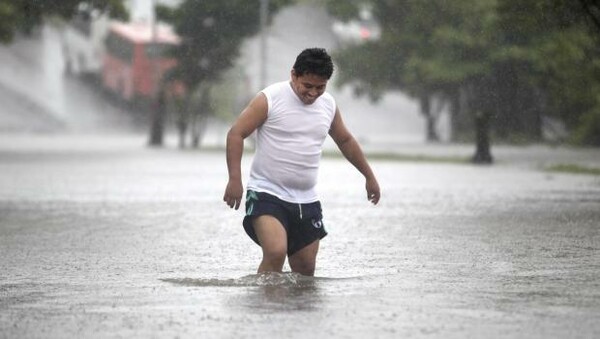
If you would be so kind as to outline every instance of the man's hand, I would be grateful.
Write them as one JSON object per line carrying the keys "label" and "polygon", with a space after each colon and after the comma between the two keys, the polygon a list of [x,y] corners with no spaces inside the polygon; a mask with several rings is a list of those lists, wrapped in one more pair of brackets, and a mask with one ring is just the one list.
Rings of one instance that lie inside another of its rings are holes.
{"label": "man's hand", "polygon": [[243,188],[241,180],[229,180],[224,193],[223,200],[230,208],[235,208],[236,211],[240,206],[243,193]]}
{"label": "man's hand", "polygon": [[366,185],[367,196],[368,200],[372,202],[375,206],[379,201],[380,197],[380,189],[377,181],[375,178],[371,178],[366,180]]}

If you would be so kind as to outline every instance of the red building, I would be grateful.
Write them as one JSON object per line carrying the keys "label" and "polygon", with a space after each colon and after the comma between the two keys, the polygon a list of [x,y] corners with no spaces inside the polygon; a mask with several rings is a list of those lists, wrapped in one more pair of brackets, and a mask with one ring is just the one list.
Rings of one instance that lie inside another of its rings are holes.
{"label": "red building", "polygon": [[176,59],[168,53],[169,48],[179,44],[180,40],[170,27],[160,24],[155,26],[145,23],[130,23],[112,22],[105,41],[105,51],[102,70],[102,82],[103,86],[113,92],[119,97],[128,101],[147,98],[154,98],[158,92],[160,83],[165,73],[176,65]]}

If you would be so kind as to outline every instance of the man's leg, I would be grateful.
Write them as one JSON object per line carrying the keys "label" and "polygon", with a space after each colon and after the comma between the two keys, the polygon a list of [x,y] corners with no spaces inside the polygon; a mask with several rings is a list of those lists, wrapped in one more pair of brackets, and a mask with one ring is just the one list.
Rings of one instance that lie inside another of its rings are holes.
{"label": "man's leg", "polygon": [[313,276],[315,271],[316,257],[318,252],[319,246],[319,240],[317,239],[312,243],[298,251],[288,258],[288,259],[292,272],[296,272],[308,276]]}
{"label": "man's leg", "polygon": [[287,253],[287,234],[284,227],[279,221],[278,219],[270,215],[262,215],[254,219],[253,223],[254,229],[263,252],[263,257],[258,269],[258,273],[265,272],[281,272],[284,264]]}

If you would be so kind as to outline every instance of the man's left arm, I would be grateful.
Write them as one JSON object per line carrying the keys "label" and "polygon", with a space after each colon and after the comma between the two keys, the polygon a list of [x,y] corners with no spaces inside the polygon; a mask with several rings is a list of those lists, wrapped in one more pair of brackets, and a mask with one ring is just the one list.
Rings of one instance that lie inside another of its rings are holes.
{"label": "man's left arm", "polygon": [[328,134],[330,135],[346,159],[365,177],[366,181],[365,187],[367,192],[367,198],[374,204],[378,204],[380,197],[380,189],[376,178],[364,154],[355,138],[346,127],[341,117],[340,110],[336,108],[335,115]]}

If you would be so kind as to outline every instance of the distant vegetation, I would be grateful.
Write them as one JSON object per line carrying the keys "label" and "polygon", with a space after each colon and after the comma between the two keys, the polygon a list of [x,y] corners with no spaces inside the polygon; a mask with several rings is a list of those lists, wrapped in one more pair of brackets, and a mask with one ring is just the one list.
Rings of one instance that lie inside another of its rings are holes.
{"label": "distant vegetation", "polygon": [[[345,44],[335,54],[338,84],[352,86],[356,93],[377,100],[388,91],[399,90],[418,100],[423,115],[428,122],[427,137],[433,141],[437,140],[436,121],[444,107],[450,112],[453,141],[476,140],[477,150],[473,160],[491,163],[490,138],[499,141],[537,142],[544,140],[543,132],[555,129],[558,142],[567,141],[575,144],[600,146],[600,7],[595,0],[457,0],[449,1],[427,0],[328,0],[314,4],[325,4],[332,15],[343,21],[358,20],[362,10],[367,9],[382,30],[376,39],[370,39],[358,44]],[[157,13],[162,20],[172,23],[183,42],[174,53],[179,60],[178,66],[170,76],[182,80],[189,90],[188,102],[194,95],[203,106],[209,101],[210,89],[232,66],[244,39],[258,33],[260,0],[185,1],[177,8],[158,7]],[[71,17],[80,4],[80,0],[0,0],[0,41],[6,43],[11,41],[17,31],[29,32],[49,16]],[[87,2],[100,10],[110,12],[113,17],[128,17],[122,0],[96,0]],[[269,12],[271,18],[279,9],[301,0],[269,0]]]}
{"label": "distant vegetation", "polygon": [[[173,25],[178,35],[182,38],[182,42],[172,53],[178,60],[178,64],[169,77],[183,82],[188,90],[187,97],[182,100],[181,106],[183,111],[187,112],[189,122],[206,120],[207,115],[213,115],[210,103],[222,99],[214,97],[212,88],[223,79],[234,64],[238,56],[242,43],[248,38],[258,33],[260,28],[260,0],[237,0],[207,1],[185,0],[177,7],[157,6],[157,14],[159,19]],[[292,0],[269,0],[268,7],[269,18],[273,17],[278,10],[293,2]],[[198,147],[200,141],[197,137],[192,143],[194,147]]]}
{"label": "distant vegetation", "polygon": [[[80,0],[0,0],[0,42],[4,43],[8,43],[12,41],[16,32],[31,33],[33,29],[41,24],[45,18],[56,15],[65,18],[71,18],[76,12],[78,7],[82,1]],[[100,10],[109,12],[112,17],[126,19],[128,15],[122,0],[95,0],[88,3]]]}
{"label": "distant vegetation", "polygon": [[572,164],[560,164],[549,167],[545,169],[550,172],[564,173],[577,174],[600,175],[600,168],[590,167],[580,165]]}
{"label": "distant vegetation", "polygon": [[419,100],[423,114],[429,122],[430,129],[427,134],[430,140],[436,140],[435,121],[440,113],[434,108],[445,104],[450,113],[454,140],[470,140],[491,137],[497,140],[525,140],[535,142],[543,140],[543,127],[564,126],[564,139],[575,144],[600,146],[600,6],[594,0],[455,0],[451,1],[421,0],[388,1],[382,0],[328,0],[328,10],[335,16],[343,20],[357,19],[361,7],[369,8],[381,27],[381,39],[345,46],[335,57],[340,70],[339,82],[343,85],[352,85],[358,94],[367,95],[376,101],[387,91],[400,90]]}

